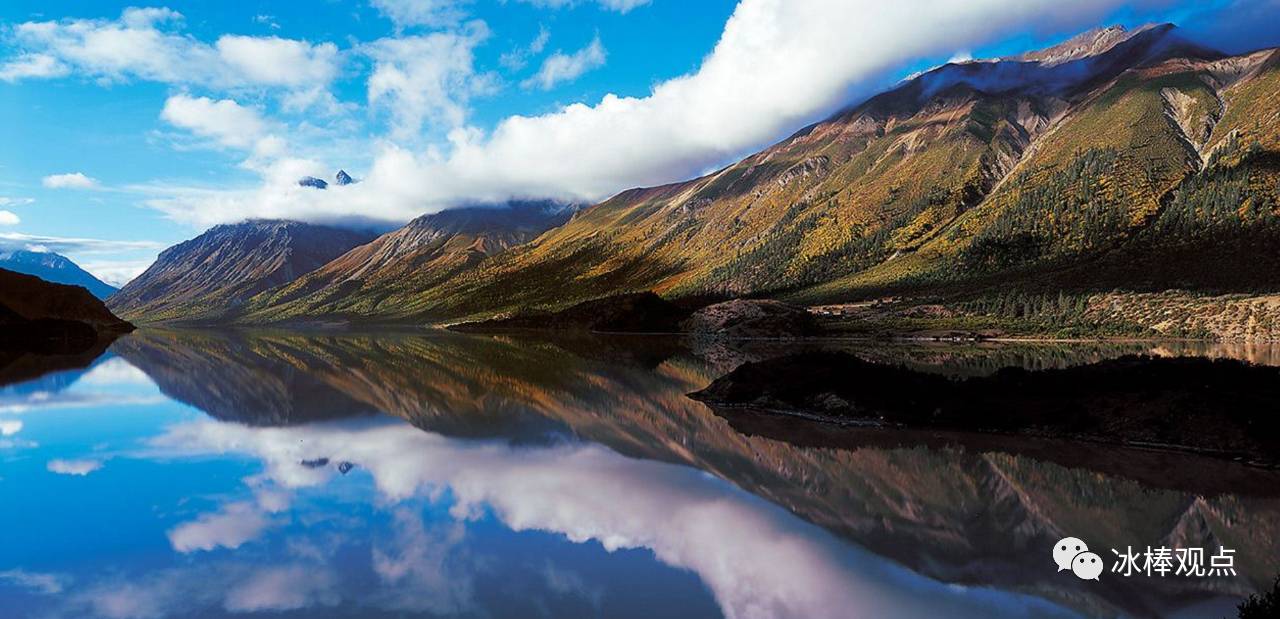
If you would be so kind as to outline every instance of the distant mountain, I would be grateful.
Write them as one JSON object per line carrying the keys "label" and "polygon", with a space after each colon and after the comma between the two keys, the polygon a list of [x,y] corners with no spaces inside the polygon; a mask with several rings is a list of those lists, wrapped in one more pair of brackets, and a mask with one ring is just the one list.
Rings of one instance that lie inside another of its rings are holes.
{"label": "distant mountain", "polygon": [[[437,285],[491,256],[527,242],[548,230],[567,222],[575,211],[573,207],[550,201],[511,202],[499,207],[462,207],[422,216],[397,229],[352,250],[290,284],[255,297],[245,307],[245,320],[279,320],[303,317],[361,315],[370,313],[389,292],[422,289]],[[405,316],[414,312],[412,303],[373,310],[378,313]]]}
{"label": "distant mountain", "polygon": [[139,321],[180,320],[200,321],[221,319],[250,297],[265,290],[290,283],[351,249],[372,239],[373,235],[339,228],[279,220],[252,220],[236,224],[215,226],[199,236],[165,250],[151,267],[108,299],[109,306],[120,315]]}
{"label": "distant mountain", "polygon": [[98,299],[105,299],[116,292],[117,288],[105,283],[86,271],[64,256],[50,252],[40,252],[25,250],[2,250],[0,254],[0,268],[35,276],[50,282],[84,287]]}
{"label": "distant mountain", "polygon": [[[323,179],[310,176],[305,176],[298,180],[298,186],[324,190],[328,188],[329,182]],[[339,186],[344,186],[352,184],[356,182],[345,170],[339,170],[335,176],[334,183]]]}

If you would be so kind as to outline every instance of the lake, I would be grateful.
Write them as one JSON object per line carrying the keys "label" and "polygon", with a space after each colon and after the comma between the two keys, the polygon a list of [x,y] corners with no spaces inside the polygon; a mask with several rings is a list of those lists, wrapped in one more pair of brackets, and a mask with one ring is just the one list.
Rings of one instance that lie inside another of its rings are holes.
{"label": "lake", "polygon": [[[1276,347],[1178,343],[1075,344],[693,343],[661,337],[530,337],[418,333],[324,334],[142,330],[121,339],[90,366],[0,388],[0,615],[7,617],[567,617],[1223,617],[1280,573],[1280,477],[1276,472],[1200,456],[1006,437],[969,441],[885,431],[870,437],[822,430],[783,439],[731,424],[688,396],[741,363],[800,348],[835,347],[867,358],[955,376],[982,375],[1003,367],[1059,368],[1132,353],[1233,357],[1271,366],[1280,363]],[[1114,549],[1172,546],[1234,549],[1233,576],[1104,575],[1092,582],[1058,570],[1051,553],[1057,540],[1080,537],[1110,563]]]}

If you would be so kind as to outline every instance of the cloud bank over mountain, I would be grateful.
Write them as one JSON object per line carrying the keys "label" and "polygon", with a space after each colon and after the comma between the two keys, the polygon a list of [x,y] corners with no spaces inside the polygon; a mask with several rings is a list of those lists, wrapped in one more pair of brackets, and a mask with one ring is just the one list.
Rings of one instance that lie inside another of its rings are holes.
{"label": "cloud bank over mountain", "polygon": [[[362,183],[329,193],[299,191],[294,182],[298,173],[321,174],[340,163],[284,156],[261,165],[262,186],[238,191],[188,191],[153,197],[148,203],[176,218],[204,225],[258,216],[330,221],[353,217],[398,221],[463,203],[534,197],[595,201],[628,187],[671,182],[702,172],[779,137],[846,104],[859,84],[914,58],[951,55],[955,50],[972,48],[1013,31],[1048,31],[1074,28],[1095,22],[1121,4],[1113,0],[1089,0],[1065,6],[1047,1],[1023,2],[934,0],[923,6],[825,0],[797,3],[768,0],[742,0],[726,24],[718,42],[696,71],[658,83],[643,98],[608,94],[593,103],[571,103],[543,115],[506,117],[488,132],[466,122],[467,90],[485,79],[471,64],[471,50],[481,37],[475,24],[460,26],[454,34],[413,35],[369,45],[377,60],[368,86],[371,104],[394,96],[392,135],[372,142],[376,154]],[[529,86],[553,83],[559,75],[580,73],[603,61],[604,49],[592,50],[598,40],[530,80]],[[409,139],[427,117],[451,127],[442,142],[416,149]],[[429,21],[401,18],[398,23]]]}
{"label": "cloud bank over mountain", "polygon": [[[1166,0],[1084,0],[1066,4],[1044,0],[927,0],[889,5],[868,0],[741,0],[712,48],[694,71],[655,83],[643,97],[614,94],[560,104],[542,114],[510,115],[488,123],[473,118],[477,99],[559,86],[609,63],[608,41],[600,36],[540,59],[529,76],[512,83],[480,63],[478,51],[492,40],[489,25],[475,17],[477,3],[464,0],[375,0],[372,7],[393,26],[390,35],[371,41],[321,42],[277,37],[223,34],[206,43],[184,30],[184,16],[169,9],[126,9],[118,19],[68,19],[17,24],[11,33],[19,51],[0,63],[0,78],[11,81],[72,76],[109,83],[130,80],[158,81],[173,88],[157,119],[207,147],[237,153],[258,182],[213,186],[163,180],[121,188],[170,217],[199,227],[256,217],[328,222],[351,220],[395,223],[461,204],[533,197],[596,202],[626,188],[678,181],[723,165],[845,105],[887,74],[924,59],[946,58],[1016,35],[1035,37],[1082,29],[1123,12],[1128,20],[1172,6]],[[587,5],[622,16],[644,9],[645,0],[525,0],[548,10]],[[303,175],[326,177],[337,168],[353,169],[364,182],[329,192],[300,191],[295,181]],[[1222,32],[1233,10],[1254,16],[1276,12],[1273,1],[1236,0],[1189,12],[1217,11]],[[334,84],[346,78],[362,82],[365,101],[340,101]],[[82,179],[49,178],[60,186],[86,187]]]}

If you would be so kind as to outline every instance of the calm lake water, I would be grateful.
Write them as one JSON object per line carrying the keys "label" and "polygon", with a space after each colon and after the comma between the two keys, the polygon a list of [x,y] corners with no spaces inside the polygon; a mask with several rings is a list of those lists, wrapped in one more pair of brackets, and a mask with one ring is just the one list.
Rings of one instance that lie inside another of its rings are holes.
{"label": "calm lake water", "polygon": [[[1274,473],[1200,457],[1007,439],[969,445],[899,436],[846,437],[823,434],[786,440],[747,435],[687,396],[741,363],[801,347],[693,345],[657,338],[579,338],[551,341],[447,334],[308,335],[141,331],[120,340],[90,367],[0,388],[0,617],[31,617],[646,617],[917,617],[1234,616],[1234,605],[1280,573],[1280,482]],[[1228,356],[1280,364],[1275,348],[1141,343],[1121,345],[882,345],[838,344],[865,357],[955,375],[982,374],[1003,366],[1058,367],[1134,352]],[[1123,577],[1105,572],[1097,583],[1057,571],[1050,550],[1066,534],[1084,539],[1110,561],[1110,548],[1170,546],[1237,549],[1235,577]]]}

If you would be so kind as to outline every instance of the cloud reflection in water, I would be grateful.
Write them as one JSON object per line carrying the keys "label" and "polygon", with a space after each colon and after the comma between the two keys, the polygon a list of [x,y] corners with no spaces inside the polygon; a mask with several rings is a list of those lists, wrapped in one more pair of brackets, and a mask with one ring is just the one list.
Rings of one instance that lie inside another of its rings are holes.
{"label": "cloud reflection in water", "polygon": [[[416,496],[449,499],[449,515],[463,523],[491,514],[512,531],[552,531],[580,544],[594,540],[609,550],[647,548],[663,563],[695,572],[709,588],[727,617],[844,617],[848,616],[911,617],[944,614],[955,617],[1068,615],[1037,599],[989,590],[944,585],[915,574],[849,544],[779,508],[697,469],[627,458],[598,445],[573,443],[519,448],[502,441],[459,440],[425,432],[394,419],[365,418],[281,428],[258,428],[209,420],[174,425],[150,444],[167,454],[243,454],[262,459],[265,479],[285,489],[315,488],[338,474],[334,466],[305,466],[304,461],[352,462],[370,473],[381,500],[391,506]],[[428,533],[417,519],[398,511],[394,521],[405,537],[393,550],[374,548],[374,570],[387,582],[403,581],[410,574],[420,583],[442,573],[443,556],[431,550],[461,542],[465,529],[446,526]],[[180,539],[170,536],[177,550],[226,545],[220,523],[233,532],[230,541],[239,546],[247,533],[263,520],[249,504],[235,504],[186,526]],[[194,525],[212,537],[198,541],[188,535]]]}

